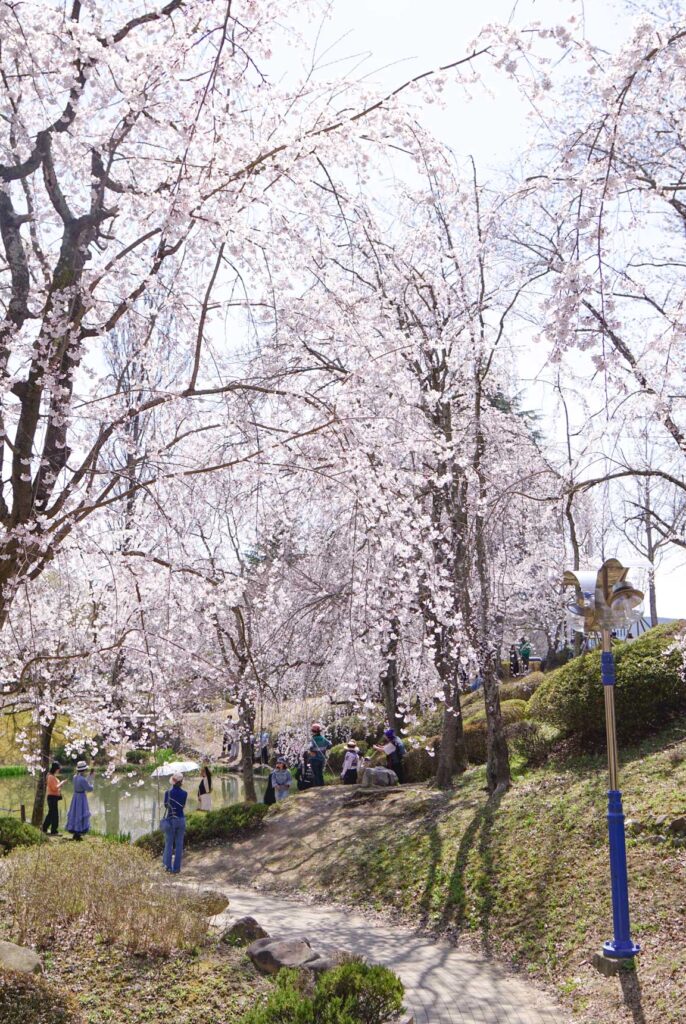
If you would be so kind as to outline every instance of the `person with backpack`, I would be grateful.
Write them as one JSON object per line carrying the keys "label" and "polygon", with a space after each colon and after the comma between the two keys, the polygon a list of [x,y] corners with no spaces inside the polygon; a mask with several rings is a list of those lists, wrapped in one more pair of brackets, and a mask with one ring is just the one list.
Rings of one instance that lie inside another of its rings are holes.
{"label": "person with backpack", "polygon": [[299,791],[304,791],[314,787],[315,783],[314,774],[310,762],[310,756],[308,751],[304,751],[295,771],[296,784]]}
{"label": "person with backpack", "polygon": [[346,750],[342,766],[341,777],[343,784],[348,785],[356,784],[358,780],[358,770],[361,760],[360,752],[355,741],[351,740],[346,743]]}
{"label": "person with backpack", "polygon": [[322,735],[322,726],[318,723],[313,723],[311,727],[311,741],[308,750],[310,757],[310,762],[314,777],[314,782],[315,786],[324,786],[324,769],[326,756],[328,751],[332,745],[331,741]]}
{"label": "person with backpack", "polygon": [[391,728],[384,731],[384,737],[386,741],[383,745],[375,745],[374,749],[386,754],[387,767],[396,773],[399,784],[404,783],[404,770],[403,761],[406,751],[403,742],[395,735],[395,731]]}

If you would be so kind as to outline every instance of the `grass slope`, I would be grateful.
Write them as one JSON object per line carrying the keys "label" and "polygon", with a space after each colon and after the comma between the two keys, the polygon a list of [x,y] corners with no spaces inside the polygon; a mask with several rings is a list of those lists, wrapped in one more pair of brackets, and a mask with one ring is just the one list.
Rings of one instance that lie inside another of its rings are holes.
{"label": "grass slope", "polygon": [[[237,884],[249,883],[251,869],[258,884],[309,890],[345,904],[355,903],[386,911],[402,922],[420,921],[429,927],[478,945],[488,953],[511,962],[554,987],[584,1020],[598,1024],[675,1024],[686,1019],[686,945],[682,939],[686,901],[686,850],[663,838],[654,816],[666,815],[668,821],[686,812],[686,726],[682,722],[638,748],[623,751],[621,777],[626,815],[649,825],[644,834],[628,842],[633,937],[644,947],[635,972],[606,980],[591,967],[590,958],[612,934],[606,820],[606,770],[603,758],[589,757],[522,773],[513,789],[498,800],[487,800],[482,768],[470,770],[449,797],[419,785],[374,798],[332,790],[290,799],[268,821],[266,832],[256,841],[221,850],[222,869],[231,872]],[[196,863],[202,871],[213,864],[211,860]],[[313,828],[316,833],[316,856],[311,849]]]}

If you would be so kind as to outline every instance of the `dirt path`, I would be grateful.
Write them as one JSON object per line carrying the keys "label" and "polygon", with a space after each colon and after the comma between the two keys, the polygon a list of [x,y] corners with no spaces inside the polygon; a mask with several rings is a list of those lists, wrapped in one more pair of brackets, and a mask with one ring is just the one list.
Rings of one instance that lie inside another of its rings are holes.
{"label": "dirt path", "polygon": [[406,1002],[418,1024],[565,1024],[569,1017],[550,997],[484,956],[459,950],[446,942],[351,911],[323,905],[319,898],[292,896],[298,888],[321,890],[345,843],[363,841],[367,830],[378,837],[379,826],[417,806],[417,801],[431,805],[438,797],[423,790],[368,797],[359,791],[356,796],[340,788],[325,789],[290,800],[267,820],[265,829],[241,843],[190,853],[184,866],[183,881],[219,889],[229,894],[232,918],[251,913],[272,934],[306,934],[315,948],[340,947],[392,968],[406,984]]}

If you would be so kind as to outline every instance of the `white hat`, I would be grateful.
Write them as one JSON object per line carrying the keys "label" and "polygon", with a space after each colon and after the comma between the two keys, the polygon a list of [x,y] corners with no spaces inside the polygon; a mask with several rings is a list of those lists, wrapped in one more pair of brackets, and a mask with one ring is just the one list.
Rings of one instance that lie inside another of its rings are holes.
{"label": "white hat", "polygon": [[88,769],[88,765],[86,761],[82,760],[79,760],[76,766],[76,770],[80,772]]}
{"label": "white hat", "polygon": [[176,773],[171,776],[171,782],[174,784],[183,782],[183,774],[181,773]]}

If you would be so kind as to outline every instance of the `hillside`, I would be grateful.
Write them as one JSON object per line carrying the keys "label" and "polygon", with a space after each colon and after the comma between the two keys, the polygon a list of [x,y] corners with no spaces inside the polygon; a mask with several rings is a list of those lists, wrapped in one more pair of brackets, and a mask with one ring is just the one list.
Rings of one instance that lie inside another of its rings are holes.
{"label": "hillside", "polygon": [[529,974],[553,987],[583,1021],[596,1024],[666,1024],[686,1019],[686,949],[682,940],[686,885],[686,850],[666,832],[669,823],[686,812],[686,725],[680,723],[638,748],[623,751],[622,780],[626,812],[640,834],[628,841],[633,935],[644,947],[635,972],[608,979],[598,975],[589,960],[612,931],[605,812],[605,765],[599,756],[551,765],[520,775],[514,788],[497,802],[486,800],[483,768],[471,769],[449,796],[419,785],[381,795],[334,787],[295,796],[270,814],[265,831],[243,843],[189,856],[189,872],[205,882],[229,876],[233,885],[252,885],[277,892],[301,891],[341,904],[372,908],[405,923],[418,922],[466,947],[476,946],[489,955],[524,966]]}

